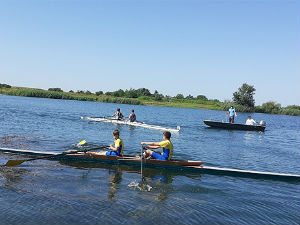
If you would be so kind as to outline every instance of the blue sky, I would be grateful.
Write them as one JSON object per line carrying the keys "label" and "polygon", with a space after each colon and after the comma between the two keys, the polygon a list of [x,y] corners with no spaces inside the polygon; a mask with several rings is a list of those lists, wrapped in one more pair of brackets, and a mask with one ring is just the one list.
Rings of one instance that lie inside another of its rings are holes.
{"label": "blue sky", "polygon": [[0,83],[6,83],[17,86],[36,87],[41,88],[60,87],[67,91],[71,89],[76,90],[105,91],[144,87],[149,88],[152,92],[156,89],[163,94],[174,95],[178,93],[197,95],[203,94],[210,98],[223,100],[232,98],[232,93],[245,82],[254,85],[257,90],[255,97],[257,105],[273,99],[283,105],[300,104],[300,56],[300,2],[284,0],[247,1],[187,0],[178,1],[156,0],[151,1],[141,0],[116,1],[112,0],[102,1],[70,1],[31,1],[0,1]]}

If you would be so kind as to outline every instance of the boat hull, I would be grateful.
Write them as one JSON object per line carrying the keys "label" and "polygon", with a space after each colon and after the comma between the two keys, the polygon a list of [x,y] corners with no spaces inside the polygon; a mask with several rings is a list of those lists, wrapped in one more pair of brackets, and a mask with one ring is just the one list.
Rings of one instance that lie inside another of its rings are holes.
{"label": "boat hull", "polygon": [[134,126],[157,130],[167,131],[177,133],[180,131],[180,126],[176,127],[178,128],[176,129],[154,125],[146,124],[142,122],[131,122],[128,120],[122,120],[106,118],[98,117],[81,117],[81,119],[85,119],[90,121],[101,122],[117,124]]}
{"label": "boat hull", "polygon": [[208,120],[204,120],[203,122],[207,125],[213,128],[227,129],[230,130],[237,130],[254,131],[259,131],[264,132],[266,127],[264,126],[256,125],[258,126],[253,125],[237,124],[235,123],[219,122]]}
{"label": "boat hull", "polygon": [[[163,170],[178,172],[186,172],[200,174],[206,174],[222,176],[229,176],[238,177],[259,179],[266,180],[274,180],[290,182],[300,182],[300,175],[292,174],[287,174],[255,171],[224,168],[215,167],[203,166],[204,162],[200,161],[178,160],[167,161],[153,160],[143,160],[143,167],[165,169]],[[80,153],[64,155],[56,156],[58,153],[49,152],[33,151],[17,149],[0,148],[0,152],[5,153],[12,154],[25,155],[30,157],[51,156],[53,160],[61,160],[83,162],[95,163],[114,164],[119,164],[135,166],[140,166],[141,162],[139,158],[132,156],[117,157],[113,156],[103,156],[92,154],[88,154]]]}

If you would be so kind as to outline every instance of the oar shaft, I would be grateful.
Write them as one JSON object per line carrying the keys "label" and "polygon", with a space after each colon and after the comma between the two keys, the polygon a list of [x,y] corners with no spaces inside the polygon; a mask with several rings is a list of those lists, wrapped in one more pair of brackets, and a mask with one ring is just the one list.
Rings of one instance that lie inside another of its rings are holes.
{"label": "oar shaft", "polygon": [[84,150],[80,150],[60,153],[61,154],[49,155],[36,158],[21,160],[10,160],[4,165],[7,166],[14,166],[22,164],[24,162],[36,160],[41,159],[52,158],[65,155],[78,153],[79,152],[85,152],[93,150],[100,149],[108,148],[110,146],[99,146],[97,147]]}

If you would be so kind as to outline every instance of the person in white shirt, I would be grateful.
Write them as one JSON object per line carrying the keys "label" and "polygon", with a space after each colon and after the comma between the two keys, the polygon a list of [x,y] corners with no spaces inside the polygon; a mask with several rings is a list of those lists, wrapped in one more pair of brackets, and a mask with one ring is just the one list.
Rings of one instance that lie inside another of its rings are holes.
{"label": "person in white shirt", "polygon": [[249,116],[248,117],[248,118],[246,122],[246,125],[257,125],[258,123],[258,122],[251,118],[253,117]]}

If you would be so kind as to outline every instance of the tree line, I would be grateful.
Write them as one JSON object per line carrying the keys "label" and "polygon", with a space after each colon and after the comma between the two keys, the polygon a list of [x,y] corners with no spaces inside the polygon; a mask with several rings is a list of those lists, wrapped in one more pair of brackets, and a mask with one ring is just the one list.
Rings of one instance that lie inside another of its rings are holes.
{"label": "tree line", "polygon": [[167,95],[163,95],[156,90],[152,93],[149,89],[145,88],[133,89],[128,89],[124,90],[120,89],[116,91],[107,92],[99,91],[93,93],[87,90],[85,91],[81,90],[65,92],[60,88],[49,88],[48,91],[40,89],[12,88],[9,84],[0,84],[0,94],[3,94],[32,97],[41,97],[61,99],[68,99],[88,101],[95,101],[112,102],[126,104],[143,104],[143,101],[158,101],[183,103],[196,104],[214,104],[216,109],[227,110],[232,104],[236,109],[237,111],[244,112],[257,112],[275,114],[296,115],[300,115],[300,106],[296,105],[290,105],[286,107],[282,107],[281,104],[271,101],[266,102],[259,106],[255,106],[255,101],[254,96],[256,90],[254,86],[245,83],[233,93],[232,100],[221,102],[218,99],[210,100],[204,95],[199,95],[195,97],[191,95],[184,96],[183,94],[178,94],[172,97]]}
{"label": "tree line", "polygon": [[[109,91],[104,93],[103,91],[98,91],[94,93],[90,91],[77,90],[76,92],[72,90],[68,91],[71,93],[86,94],[94,94],[98,96],[103,95],[105,95],[115,97],[135,98],[144,97],[153,97],[155,101],[160,101],[164,99],[165,98],[169,99],[173,98],[178,99],[191,99],[208,100],[206,96],[204,95],[198,95],[195,97],[191,95],[187,95],[186,97],[182,94],[176,94],[178,95],[172,97],[167,95],[160,94],[156,89],[152,94],[150,90],[146,88],[142,88],[136,89],[130,88],[132,89],[125,89],[127,90],[120,89],[116,91]],[[55,91],[62,92],[64,91],[60,88],[49,88],[48,91]]]}

